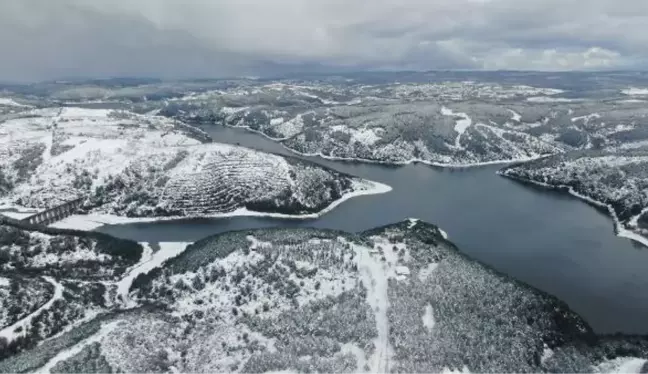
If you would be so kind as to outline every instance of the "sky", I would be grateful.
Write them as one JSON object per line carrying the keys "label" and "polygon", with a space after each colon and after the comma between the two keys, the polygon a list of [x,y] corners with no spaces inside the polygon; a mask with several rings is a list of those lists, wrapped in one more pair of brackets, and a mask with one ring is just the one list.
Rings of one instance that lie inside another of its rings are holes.
{"label": "sky", "polygon": [[645,69],[648,65],[648,1],[644,0],[0,0],[0,45],[4,49],[0,59],[0,81],[32,81],[70,77],[138,76],[173,78],[238,76],[243,75],[266,76],[293,71],[387,70],[431,70],[440,69],[565,71],[570,70]]}

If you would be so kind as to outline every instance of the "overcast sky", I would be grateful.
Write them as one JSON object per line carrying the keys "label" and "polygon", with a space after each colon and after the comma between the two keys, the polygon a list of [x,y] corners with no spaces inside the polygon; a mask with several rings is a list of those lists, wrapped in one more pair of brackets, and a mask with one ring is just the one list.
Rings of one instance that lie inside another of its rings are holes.
{"label": "overcast sky", "polygon": [[626,69],[648,68],[648,0],[0,0],[0,81],[37,80],[65,77],[143,76],[172,78],[244,75],[270,75],[280,71],[321,69],[514,69],[537,70]]}

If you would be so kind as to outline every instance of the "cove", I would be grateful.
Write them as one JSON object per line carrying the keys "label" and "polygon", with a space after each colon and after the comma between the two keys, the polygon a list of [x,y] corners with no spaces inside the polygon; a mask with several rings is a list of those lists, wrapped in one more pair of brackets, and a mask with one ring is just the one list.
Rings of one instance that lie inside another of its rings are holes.
{"label": "cove", "polygon": [[[356,232],[413,217],[438,225],[464,253],[502,272],[558,297],[584,318],[599,333],[621,333],[648,334],[648,319],[645,314],[648,307],[648,249],[614,234],[612,220],[603,213],[573,197],[559,192],[532,188],[497,175],[498,165],[464,169],[441,169],[420,164],[398,167],[324,160],[320,158],[307,158],[347,173],[390,185],[394,190],[385,194],[358,197],[347,201],[319,219],[302,221],[252,217],[242,217],[222,219],[202,219],[103,226],[98,230],[115,236],[145,242],[188,242],[226,231],[270,227],[316,227]],[[203,127],[216,142],[237,144],[266,151],[295,156],[279,144],[248,131],[217,126]]]}

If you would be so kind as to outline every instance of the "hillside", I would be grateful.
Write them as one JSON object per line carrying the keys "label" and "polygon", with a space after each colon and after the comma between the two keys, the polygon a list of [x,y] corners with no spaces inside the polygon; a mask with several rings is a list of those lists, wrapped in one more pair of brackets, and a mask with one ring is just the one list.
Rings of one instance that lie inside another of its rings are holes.
{"label": "hillside", "polygon": [[81,197],[87,200],[84,206],[85,211],[131,217],[187,217],[249,214],[253,212],[283,214],[291,216],[317,214],[334,204],[354,195],[385,192],[388,187],[342,174],[315,164],[229,145],[212,143],[204,132],[180,122],[160,117],[115,110],[68,108],[29,110],[5,119],[0,125],[0,205],[15,205],[43,209]]}
{"label": "hillside", "polygon": [[2,217],[0,224],[0,302],[0,360],[24,350],[33,348],[44,340],[55,336],[116,307],[119,301],[116,297],[118,283],[142,257],[143,248],[136,243],[97,233],[90,233],[31,226]]}
{"label": "hillside", "polygon": [[615,151],[644,147],[648,142],[648,134],[643,129],[648,117],[642,99],[631,99],[621,90],[601,88],[583,97],[572,98],[573,94],[560,89],[527,86],[522,84],[466,81],[431,83],[400,83],[360,84],[355,82],[275,81],[234,85],[224,89],[188,94],[184,97],[144,104],[146,108],[154,110],[161,115],[193,123],[222,125],[245,128],[271,138],[298,153],[336,159],[350,159],[397,164],[415,161],[444,166],[467,166],[499,162],[522,161],[546,155],[585,149]]}
{"label": "hillside", "polygon": [[411,220],[357,234],[311,229],[279,229],[230,232],[201,240],[147,274],[140,275],[133,283],[128,297],[135,302],[131,310],[97,318],[21,354],[0,362],[0,372],[48,371],[61,372],[167,372],[223,372],[312,371],[425,372],[455,371],[488,372],[604,372],[612,370],[640,370],[648,358],[648,339],[636,337],[596,337],[586,323],[556,299],[509,278],[463,256],[436,226],[415,220]]}

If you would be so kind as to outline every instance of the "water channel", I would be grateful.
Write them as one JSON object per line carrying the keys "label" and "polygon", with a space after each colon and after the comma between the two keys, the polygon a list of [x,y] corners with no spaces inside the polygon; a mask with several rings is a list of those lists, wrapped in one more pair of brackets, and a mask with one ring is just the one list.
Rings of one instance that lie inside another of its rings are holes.
{"label": "water channel", "polygon": [[[116,236],[150,242],[177,241],[194,241],[210,235],[232,230],[268,227],[297,227],[304,226],[339,229],[354,232],[414,217],[436,224],[448,233],[452,241],[465,253],[503,272],[552,294],[567,302],[571,308],[584,317],[597,332],[648,333],[648,249],[629,240],[615,236],[611,219],[603,213],[571,196],[558,192],[531,188],[497,175],[498,166],[451,170],[419,165],[391,167],[372,164],[339,162],[313,158],[318,163],[358,176],[390,185],[394,189],[386,194],[360,197],[349,200],[319,219],[306,221],[248,217],[221,219],[194,219],[177,221],[104,226],[99,230]],[[266,151],[294,155],[275,142],[247,131],[219,126],[204,127],[217,142],[237,144]]]}

